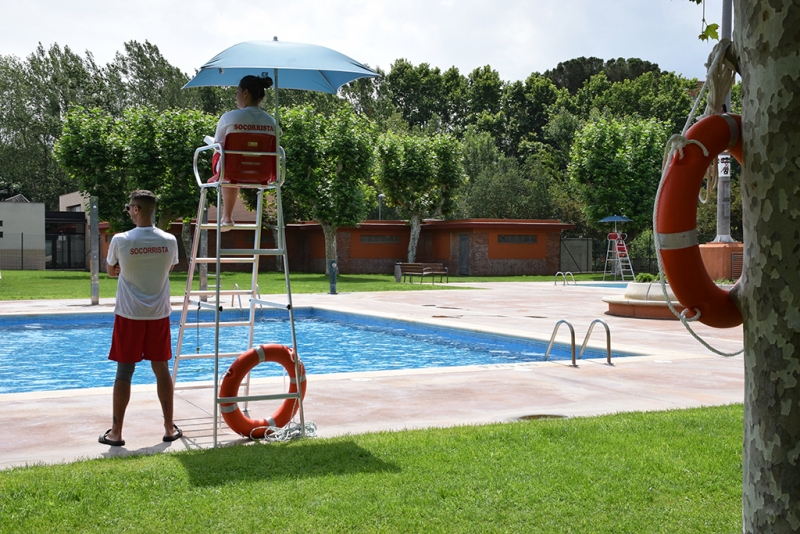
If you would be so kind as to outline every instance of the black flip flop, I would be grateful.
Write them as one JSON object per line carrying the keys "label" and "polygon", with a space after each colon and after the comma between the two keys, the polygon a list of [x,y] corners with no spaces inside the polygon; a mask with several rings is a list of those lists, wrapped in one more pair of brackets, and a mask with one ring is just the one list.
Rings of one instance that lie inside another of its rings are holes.
{"label": "black flip flop", "polygon": [[120,447],[126,445],[124,440],[115,441],[107,438],[108,434],[113,430],[111,428],[103,434],[99,436],[98,441],[99,443],[111,446]]}
{"label": "black flip flop", "polygon": [[174,435],[170,436],[164,435],[162,439],[163,442],[172,442],[177,440],[180,439],[183,435],[182,431],[177,425],[173,424],[174,429],[178,432]]}

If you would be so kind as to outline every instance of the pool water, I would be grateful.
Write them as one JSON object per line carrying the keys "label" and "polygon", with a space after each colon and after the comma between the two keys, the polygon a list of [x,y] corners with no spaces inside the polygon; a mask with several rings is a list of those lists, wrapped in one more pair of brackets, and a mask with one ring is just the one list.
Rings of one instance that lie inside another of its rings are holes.
{"label": "pool water", "polygon": [[[296,309],[295,324],[298,350],[308,373],[319,374],[438,367],[519,363],[542,361],[547,344],[530,340],[416,323],[409,323],[315,309]],[[108,359],[114,315],[108,314],[0,317],[0,394],[22,392],[112,386],[117,365]],[[273,313],[259,312],[255,329],[254,344],[278,343],[291,346],[291,332],[286,312]],[[198,329],[187,327],[182,346],[182,354],[214,352],[214,328]],[[178,375],[179,382],[213,380],[213,359],[181,360]],[[248,327],[227,327],[220,329],[220,352],[242,352],[247,349]],[[132,381],[134,385],[155,383],[148,363],[138,365]],[[254,377],[281,376],[283,367],[267,362],[252,371]],[[554,360],[571,358],[570,347],[555,345],[548,358]],[[221,321],[241,321],[240,311],[223,312]],[[171,317],[173,344],[177,343],[179,318],[177,313]],[[587,350],[585,358],[603,358],[605,353]],[[221,359],[220,366],[221,373],[232,363],[233,359]],[[200,321],[213,321],[213,313],[201,312]],[[195,312],[190,312],[189,321],[197,320]]]}

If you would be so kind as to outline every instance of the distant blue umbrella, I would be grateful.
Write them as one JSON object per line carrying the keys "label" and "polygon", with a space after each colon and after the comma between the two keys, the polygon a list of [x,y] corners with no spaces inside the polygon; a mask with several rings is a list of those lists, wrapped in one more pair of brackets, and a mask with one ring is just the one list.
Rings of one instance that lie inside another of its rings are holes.
{"label": "distant blue umbrella", "polygon": [[614,232],[617,233],[617,222],[632,222],[632,219],[622,216],[617,215],[613,215],[603,218],[597,222],[604,223],[614,223]]}

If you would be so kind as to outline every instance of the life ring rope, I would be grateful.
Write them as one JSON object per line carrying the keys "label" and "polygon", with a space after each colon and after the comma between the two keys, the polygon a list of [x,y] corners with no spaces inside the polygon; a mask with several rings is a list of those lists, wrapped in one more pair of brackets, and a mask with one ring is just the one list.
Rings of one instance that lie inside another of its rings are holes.
{"label": "life ring rope", "polygon": [[654,238],[659,280],[664,298],[669,308],[696,340],[712,352],[724,357],[731,357],[742,353],[744,348],[734,352],[724,352],[712,346],[693,330],[689,323],[699,321],[701,314],[699,310],[692,310],[693,316],[688,317],[689,307],[678,313],[674,306],[667,291],[661,254],[661,250],[678,249],[688,247],[687,243],[693,238],[696,244],[696,226],[693,230],[668,234],[656,235],[659,202],[666,176],[676,152],[681,160],[684,156],[683,148],[691,144],[698,145],[706,158],[710,151],[699,141],[685,137],[693,122],[699,106],[707,90],[709,94],[706,101],[707,105],[704,115],[721,115],[728,124],[731,134],[728,144],[728,149],[736,145],[741,135],[735,120],[722,112],[722,106],[733,83],[735,73],[726,62],[726,55],[732,44],[729,39],[722,39],[714,48],[708,58],[706,79],[698,94],[681,133],[672,136],[667,142],[662,165],[662,172],[654,203],[653,220]]}
{"label": "life ring rope", "polygon": [[[693,330],[689,323],[698,321],[701,316],[700,310],[686,308],[680,312],[676,310],[667,291],[661,254],[661,250],[676,250],[694,246],[697,242],[697,227],[687,231],[671,233],[654,233],[654,241],[658,270],[659,281],[664,298],[671,312],[675,315],[694,338],[713,353],[725,357],[732,357],[742,353],[744,348],[732,353],[722,351],[712,346]],[[674,135],[668,140],[664,157],[661,177],[654,201],[653,222],[653,228],[657,229],[658,207],[663,187],[668,171],[676,153],[681,160],[684,156],[683,149],[690,144],[698,145],[706,158],[710,152],[700,141],[686,138],[685,135],[696,111],[696,104],[689,117],[682,133]],[[738,126],[734,123],[735,128],[731,128],[732,133],[728,148],[736,144],[739,135]],[[732,119],[727,116],[723,115],[730,127]],[[691,317],[687,313],[694,313]]]}

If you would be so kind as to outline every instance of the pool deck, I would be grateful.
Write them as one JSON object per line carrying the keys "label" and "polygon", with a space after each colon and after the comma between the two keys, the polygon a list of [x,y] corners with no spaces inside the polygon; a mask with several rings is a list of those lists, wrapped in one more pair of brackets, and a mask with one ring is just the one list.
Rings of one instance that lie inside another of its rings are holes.
{"label": "pool deck", "polygon": [[[417,292],[350,293],[340,283],[339,294],[294,294],[294,307],[312,307],[549,340],[556,322],[564,318],[574,325],[578,349],[593,319],[603,319],[610,327],[613,350],[632,352],[643,355],[615,359],[611,367],[601,360],[579,360],[576,368],[567,361],[309,376],[304,417],[317,425],[319,436],[510,421],[529,416],[586,416],[632,411],[647,411],[742,403],[744,387],[742,355],[726,358],[714,355],[697,342],[678,321],[635,319],[606,315],[607,307],[601,297],[622,294],[623,289],[516,282],[461,284],[472,289],[452,289]],[[98,443],[96,438],[111,426],[111,388],[0,395],[0,468],[121,455],[204,448],[212,445],[213,395],[209,388],[176,391],[175,419],[185,436],[174,443],[162,443],[161,410],[153,386],[134,386],[124,426],[125,447],[108,447]],[[55,301],[0,301],[0,322],[2,315],[111,312],[114,299],[102,299],[99,306],[91,306],[88,299]],[[716,330],[698,324],[696,331],[720,350],[732,352],[742,347],[742,328]],[[255,393],[283,392],[283,379],[259,379]],[[273,413],[275,403],[252,403],[251,416],[259,419]],[[222,445],[245,442],[223,424],[217,437]],[[588,346],[605,350],[605,330],[597,325]],[[556,341],[569,342],[569,330],[562,326]],[[150,372],[146,366],[136,372]]]}

